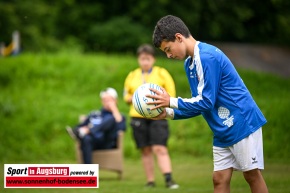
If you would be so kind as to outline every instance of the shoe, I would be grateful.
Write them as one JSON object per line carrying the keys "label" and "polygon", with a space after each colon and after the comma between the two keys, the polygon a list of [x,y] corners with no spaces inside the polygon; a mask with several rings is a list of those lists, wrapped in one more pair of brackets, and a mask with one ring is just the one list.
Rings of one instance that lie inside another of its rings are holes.
{"label": "shoe", "polygon": [[178,183],[177,185],[173,180],[166,182],[166,187],[170,189],[178,189],[179,187]]}
{"label": "shoe", "polygon": [[155,183],[153,182],[149,182],[144,186],[150,188],[155,187]]}
{"label": "shoe", "polygon": [[66,126],[66,129],[71,138],[75,139],[76,141],[78,139],[76,133],[74,133],[74,132],[70,126]]}

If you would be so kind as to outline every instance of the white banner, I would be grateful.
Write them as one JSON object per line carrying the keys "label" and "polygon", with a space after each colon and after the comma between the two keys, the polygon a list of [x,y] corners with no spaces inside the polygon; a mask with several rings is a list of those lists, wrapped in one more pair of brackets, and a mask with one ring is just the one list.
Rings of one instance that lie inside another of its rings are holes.
{"label": "white banner", "polygon": [[99,188],[99,164],[4,164],[4,188]]}

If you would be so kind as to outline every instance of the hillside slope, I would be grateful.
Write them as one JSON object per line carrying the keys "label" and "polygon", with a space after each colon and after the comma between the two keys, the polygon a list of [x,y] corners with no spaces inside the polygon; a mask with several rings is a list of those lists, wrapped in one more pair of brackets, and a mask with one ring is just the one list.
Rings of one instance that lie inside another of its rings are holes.
{"label": "hillside slope", "polygon": [[[27,53],[16,57],[6,58],[0,58],[0,120],[1,126],[0,139],[0,153],[1,163],[32,162],[59,160],[74,160],[74,153],[73,142],[68,136],[64,128],[68,125],[73,125],[77,123],[78,114],[89,113],[92,109],[100,108],[99,91],[108,86],[116,88],[120,96],[122,97],[123,83],[129,71],[137,67],[136,57],[125,55],[106,55],[102,54],[86,55],[75,53],[43,54],[31,54]],[[264,128],[264,138],[265,156],[269,158],[290,158],[290,125],[288,121],[289,117],[290,97],[290,80],[267,74],[247,71],[239,69],[240,74],[268,121]],[[172,154],[190,154],[196,156],[202,156],[211,157],[212,139],[212,133],[201,116],[196,118],[182,121],[170,121],[171,129],[171,137],[169,143],[169,148]],[[165,67],[172,75],[176,83],[178,96],[189,97],[190,92],[181,61],[173,61],[163,58],[157,58],[157,65]],[[135,148],[131,135],[131,129],[129,126],[125,138],[125,157],[138,157],[139,153]],[[120,98],[119,106],[122,112],[127,115],[128,107]]]}

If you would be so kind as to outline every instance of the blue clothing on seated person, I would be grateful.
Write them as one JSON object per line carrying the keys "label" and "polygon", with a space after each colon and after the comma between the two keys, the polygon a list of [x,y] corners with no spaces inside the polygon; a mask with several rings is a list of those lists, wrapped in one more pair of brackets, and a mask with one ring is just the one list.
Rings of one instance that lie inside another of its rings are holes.
{"label": "blue clothing on seated person", "polygon": [[[116,148],[117,142],[118,131],[122,130],[125,131],[126,129],[126,118],[122,115],[122,122],[116,122],[114,117],[113,117],[112,113],[102,108],[101,111],[92,111],[87,117],[84,122],[78,125],[74,130],[78,137],[81,141],[81,148],[83,153],[83,157],[84,163],[91,163],[92,157],[92,151],[98,149],[109,149]],[[85,135],[81,138],[78,132],[79,128],[83,127],[85,126],[89,127],[90,133]]]}

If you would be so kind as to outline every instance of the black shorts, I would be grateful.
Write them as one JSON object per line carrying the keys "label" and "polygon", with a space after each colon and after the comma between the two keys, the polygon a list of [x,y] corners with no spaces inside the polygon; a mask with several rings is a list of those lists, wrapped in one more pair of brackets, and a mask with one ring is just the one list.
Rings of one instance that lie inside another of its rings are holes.
{"label": "black shorts", "polygon": [[147,146],[158,145],[162,145],[167,146],[167,142],[169,135],[169,131],[168,124],[167,120],[155,120],[140,118],[133,118],[135,117],[131,118],[131,126],[133,129],[133,134],[136,144],[137,148],[142,148]]}

